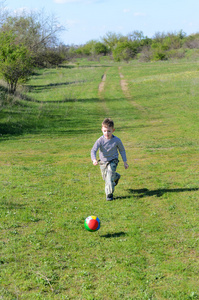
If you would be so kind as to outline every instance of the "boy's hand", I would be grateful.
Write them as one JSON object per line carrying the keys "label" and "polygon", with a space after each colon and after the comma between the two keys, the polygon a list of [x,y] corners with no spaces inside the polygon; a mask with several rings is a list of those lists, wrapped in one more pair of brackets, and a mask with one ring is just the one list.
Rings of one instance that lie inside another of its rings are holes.
{"label": "boy's hand", "polygon": [[126,170],[129,166],[126,161],[125,163],[124,161],[124,167]]}
{"label": "boy's hand", "polygon": [[98,165],[98,162],[95,158],[93,161],[93,165],[95,166]]}

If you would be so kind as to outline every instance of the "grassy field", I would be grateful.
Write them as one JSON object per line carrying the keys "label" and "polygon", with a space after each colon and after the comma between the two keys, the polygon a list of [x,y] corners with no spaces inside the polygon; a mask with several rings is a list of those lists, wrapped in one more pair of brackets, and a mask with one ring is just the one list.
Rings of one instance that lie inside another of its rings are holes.
{"label": "grassy field", "polygon": [[[27,85],[20,91],[21,95],[13,102],[6,96],[0,107],[0,190],[0,299],[6,300],[25,299],[58,299],[109,300],[119,299],[148,300],[176,299],[180,300],[199,299],[199,190],[198,173],[199,83],[199,62],[168,62],[119,64],[108,62],[94,62],[80,61],[79,64],[38,71]],[[122,177],[115,191],[113,201],[106,202],[104,191],[104,184],[98,166],[94,167],[91,162],[90,151],[97,138],[101,136],[101,122],[106,116],[115,120],[115,135],[121,138],[126,149],[130,169],[125,170],[120,158],[118,170]],[[97,215],[101,222],[100,231],[93,233],[86,231],[84,227],[84,219],[90,215]]]}

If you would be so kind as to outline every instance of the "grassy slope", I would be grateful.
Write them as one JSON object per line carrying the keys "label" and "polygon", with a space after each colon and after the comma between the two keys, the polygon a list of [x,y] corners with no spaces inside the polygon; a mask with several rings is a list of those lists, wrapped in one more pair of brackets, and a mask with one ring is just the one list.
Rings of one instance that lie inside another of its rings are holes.
{"label": "grassy slope", "polygon": [[[76,68],[43,71],[32,79],[25,94],[39,102],[20,101],[17,105],[4,108],[1,112],[1,130],[3,134],[0,144],[1,186],[0,204],[1,208],[1,260],[1,294],[4,299],[199,299],[198,279],[198,164],[198,65],[190,63],[167,63],[93,65]],[[109,203],[105,201],[104,186],[98,167],[91,166],[90,157],[90,149],[97,138],[101,135],[100,128],[101,121],[107,116],[114,118],[117,136],[121,137],[126,148],[130,169],[124,170],[121,161],[117,170],[123,175],[115,193],[115,200]],[[83,227],[84,219],[93,214],[100,218],[102,225],[100,231],[96,233],[86,232]],[[103,92],[99,95],[98,88],[103,73],[107,73]],[[127,89],[123,91],[120,84],[122,73]]]}

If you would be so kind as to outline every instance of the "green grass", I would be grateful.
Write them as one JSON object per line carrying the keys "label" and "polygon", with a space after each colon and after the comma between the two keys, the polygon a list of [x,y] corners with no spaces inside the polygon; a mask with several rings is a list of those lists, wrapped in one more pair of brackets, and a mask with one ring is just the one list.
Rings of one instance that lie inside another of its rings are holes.
{"label": "green grass", "polygon": [[[176,299],[180,300],[199,299],[198,278],[199,274],[198,251],[199,242],[198,235],[198,129],[199,125],[198,106],[198,80],[199,64],[195,62],[173,63],[169,62],[120,64],[80,61],[78,65],[62,68],[39,71],[23,89],[23,99],[19,98],[11,104],[2,103],[0,113],[0,169],[0,194],[0,299],[95,299],[99,300],[118,299],[149,300]],[[130,167],[125,171],[120,158],[118,170],[122,176],[114,195],[114,201],[110,202],[105,201],[104,187],[99,168],[92,165],[90,158],[90,151],[95,141],[101,134],[101,122],[107,115],[115,120],[116,135],[121,138],[125,146]],[[93,233],[84,230],[84,219],[90,215],[97,215],[101,221],[100,231]],[[128,95],[120,88],[120,72],[128,85]],[[99,96],[98,88],[103,73],[107,73],[104,89]]]}

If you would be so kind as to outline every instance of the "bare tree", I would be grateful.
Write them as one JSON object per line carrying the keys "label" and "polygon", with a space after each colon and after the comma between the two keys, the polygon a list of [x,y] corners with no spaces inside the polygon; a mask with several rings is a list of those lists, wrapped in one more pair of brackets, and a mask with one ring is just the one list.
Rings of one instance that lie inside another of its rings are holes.
{"label": "bare tree", "polygon": [[[57,18],[53,15],[49,17],[45,15],[44,11],[27,13],[25,10],[23,13],[13,15],[4,13],[3,7],[0,11],[1,13],[0,36],[0,72],[7,84],[11,93],[15,93],[18,84],[27,81],[32,71],[35,66],[43,66],[55,64],[56,65],[63,61],[63,55],[61,55],[56,51],[56,47],[58,44],[58,35],[63,29],[63,27],[59,25]],[[3,6],[3,2],[1,2],[2,8]]]}
{"label": "bare tree", "polygon": [[103,43],[110,49],[112,50],[117,44],[120,40],[120,42],[127,40],[125,39],[128,39],[120,34],[118,34],[111,32],[107,32],[105,36],[103,37],[102,38]]}
{"label": "bare tree", "polygon": [[11,31],[18,36],[19,42],[24,42],[29,49],[34,51],[40,48],[49,48],[57,46],[59,39],[59,33],[64,30],[64,27],[60,25],[57,19],[54,15],[46,16],[44,10],[37,12],[26,13],[25,9],[22,13],[7,17],[1,27],[1,31]]}
{"label": "bare tree", "polygon": [[2,26],[8,16],[9,13],[7,9],[6,8],[5,1],[0,1],[0,27]]}
{"label": "bare tree", "polygon": [[28,13],[24,10],[21,14],[9,15],[4,21],[0,29],[0,33],[3,32],[12,32],[16,37],[16,43],[20,44],[24,44],[29,50],[32,54],[33,61],[35,62],[35,65],[41,65],[44,58],[46,52],[48,52],[48,58],[49,56],[49,49],[54,49],[58,46],[59,40],[59,33],[66,29],[60,25],[57,18],[53,15],[47,16],[43,10],[39,12],[34,12]]}
{"label": "bare tree", "polygon": [[145,38],[143,32],[141,31],[136,30],[128,34],[128,40],[133,41],[140,41]]}

